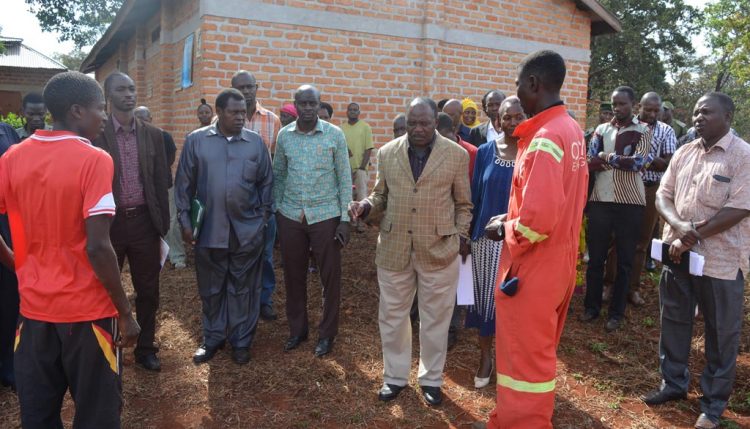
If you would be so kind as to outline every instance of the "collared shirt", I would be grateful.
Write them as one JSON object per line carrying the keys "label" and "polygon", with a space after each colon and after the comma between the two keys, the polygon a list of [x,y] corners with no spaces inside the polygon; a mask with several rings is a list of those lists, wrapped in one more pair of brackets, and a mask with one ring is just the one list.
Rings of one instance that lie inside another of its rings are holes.
{"label": "collared shirt", "polygon": [[[640,175],[641,170],[647,161],[650,136],[648,128],[644,125],[634,116],[628,124],[622,125],[617,123],[615,118],[610,122],[599,125],[589,143],[588,160],[590,172],[595,173],[595,181],[593,191],[590,197],[590,201],[640,205],[645,206],[645,194],[643,181]],[[608,153],[606,162],[597,156],[600,152]]]}
{"label": "collared shirt", "polygon": [[240,134],[228,138],[214,125],[191,132],[186,139],[179,163],[175,184],[175,202],[179,215],[180,224],[184,227],[191,228],[190,210],[193,196],[206,206],[206,212],[197,243],[201,247],[227,249],[230,242],[230,230],[234,231],[241,247],[251,243],[258,235],[263,233],[263,227],[272,210],[273,203],[272,190],[273,179],[270,155],[259,134],[244,128]]}
{"label": "collared shirt", "polygon": [[[15,129],[15,130],[21,140],[23,140],[27,138],[33,134],[34,133],[29,133],[25,126],[18,128]],[[47,130],[52,130],[52,128],[49,124],[45,124],[44,128],[42,129]]]}
{"label": "collared shirt", "polygon": [[348,205],[352,198],[352,183],[346,139],[340,128],[325,121],[318,120],[314,129],[309,133],[304,133],[298,130],[296,121],[281,129],[278,136],[276,151],[273,162],[274,184],[274,197],[279,213],[288,218],[301,222],[304,217],[309,224],[340,217],[343,222],[349,222]]}
{"label": "collared shirt", "polygon": [[30,319],[55,323],[69,323],[89,321],[115,316],[117,312],[109,295],[94,271],[86,253],[87,238],[85,220],[93,216],[113,216],[115,212],[112,184],[114,170],[112,158],[104,151],[92,146],[89,141],[68,131],[51,131],[39,130],[21,144],[13,145],[0,160],[0,212],[8,214],[11,220],[20,299],[20,314]]}
{"label": "collared shirt", "polygon": [[[699,222],[712,219],[723,207],[750,210],[750,146],[744,141],[730,132],[706,151],[702,138],[686,144],[676,152],[662,179],[658,194],[674,202],[678,216],[685,221]],[[740,223],[725,231],[702,240],[691,249],[705,257],[704,275],[720,279],[735,280],[739,269],[748,274],[748,259],[750,255],[750,218],[746,217]],[[664,241],[669,243],[679,238],[670,225],[666,223],[663,236]]]}
{"label": "collared shirt", "polygon": [[281,122],[277,115],[261,106],[259,102],[256,101],[256,109],[251,119],[246,119],[246,128],[256,132],[261,136],[268,149],[271,154],[275,153],[275,150],[277,142],[277,136],[281,127]]}
{"label": "collared shirt", "polygon": [[[259,134],[271,154],[274,154],[277,140],[278,133],[281,127],[281,122],[277,115],[271,111],[262,107],[258,101],[256,101],[256,110],[251,118],[245,118],[245,123],[244,127]],[[219,118],[215,115],[211,123],[212,126],[216,126]]]}
{"label": "collared shirt", "polygon": [[417,182],[422,173],[432,151],[436,138],[436,134],[427,147],[421,150],[414,148],[407,138],[408,146],[407,150],[409,162],[415,183]]}
{"label": "collared shirt", "polygon": [[127,208],[135,207],[146,204],[143,182],[140,174],[140,170],[136,132],[136,124],[134,118],[130,131],[127,133],[113,114],[112,118],[119,155],[120,178],[119,183],[121,192],[119,196],[118,207]]}
{"label": "collared shirt", "polygon": [[487,128],[487,131],[486,142],[494,142],[499,138],[503,136],[503,134],[502,130],[495,130],[494,126],[492,122],[493,121],[489,121]]}
{"label": "collared shirt", "polygon": [[[656,158],[669,157],[675,153],[677,141],[673,128],[661,121],[657,121],[652,125],[642,122],[643,124],[647,126],[651,135],[650,147],[648,157],[649,162]],[[642,170],[642,177],[645,182],[659,182],[663,176],[663,172],[659,172],[647,170]]]}
{"label": "collared shirt", "polygon": [[347,145],[352,155],[350,158],[350,165],[353,171],[359,169],[362,164],[365,151],[369,149],[373,149],[372,132],[370,125],[360,119],[354,125],[350,125],[347,121],[340,126],[346,138]]}

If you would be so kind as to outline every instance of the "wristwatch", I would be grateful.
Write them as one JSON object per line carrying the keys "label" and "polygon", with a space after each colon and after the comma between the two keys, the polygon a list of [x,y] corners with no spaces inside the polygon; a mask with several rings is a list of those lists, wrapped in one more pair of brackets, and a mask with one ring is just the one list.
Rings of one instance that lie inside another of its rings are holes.
{"label": "wristwatch", "polygon": [[498,235],[501,241],[504,240],[505,235],[504,222],[501,222],[498,227],[497,232]]}

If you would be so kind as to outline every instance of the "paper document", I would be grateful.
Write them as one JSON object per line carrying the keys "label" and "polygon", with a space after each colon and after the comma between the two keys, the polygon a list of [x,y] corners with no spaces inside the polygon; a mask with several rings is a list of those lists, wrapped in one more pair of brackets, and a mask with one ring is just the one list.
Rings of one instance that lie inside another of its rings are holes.
{"label": "paper document", "polygon": [[164,265],[168,256],[170,248],[166,241],[162,238],[160,238],[160,266],[163,268]]}
{"label": "paper document", "polygon": [[457,293],[457,305],[474,305],[474,294],[472,268],[472,255],[468,255],[465,262],[462,262],[461,255],[458,255],[459,263],[459,273]]}
{"label": "paper document", "polygon": [[688,268],[689,274],[696,276],[702,276],[705,262],[704,256],[692,251],[687,252],[683,254],[680,263],[676,264],[670,260],[668,252],[669,246],[662,241],[657,239],[653,239],[651,249],[651,258],[659,261],[669,266],[674,267]]}

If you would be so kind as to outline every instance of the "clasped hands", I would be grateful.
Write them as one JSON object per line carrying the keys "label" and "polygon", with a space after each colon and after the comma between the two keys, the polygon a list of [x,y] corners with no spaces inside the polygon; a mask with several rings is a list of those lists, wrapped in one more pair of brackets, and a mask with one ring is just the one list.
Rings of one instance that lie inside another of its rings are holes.
{"label": "clasped hands", "polygon": [[679,263],[681,257],[684,252],[688,251],[698,243],[702,238],[697,229],[698,228],[706,224],[706,221],[695,223],[685,221],[681,221],[672,226],[675,231],[680,238],[677,239],[672,242],[669,249],[669,258],[675,263]]}

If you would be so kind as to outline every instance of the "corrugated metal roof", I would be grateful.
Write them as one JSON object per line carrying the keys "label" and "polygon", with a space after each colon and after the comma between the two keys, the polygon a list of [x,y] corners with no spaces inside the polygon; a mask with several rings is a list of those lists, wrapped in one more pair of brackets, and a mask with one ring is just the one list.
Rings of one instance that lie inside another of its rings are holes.
{"label": "corrugated metal roof", "polygon": [[68,70],[64,65],[29,47],[23,44],[21,39],[0,36],[0,41],[5,45],[5,53],[0,56],[0,67],[28,68],[39,69]]}

